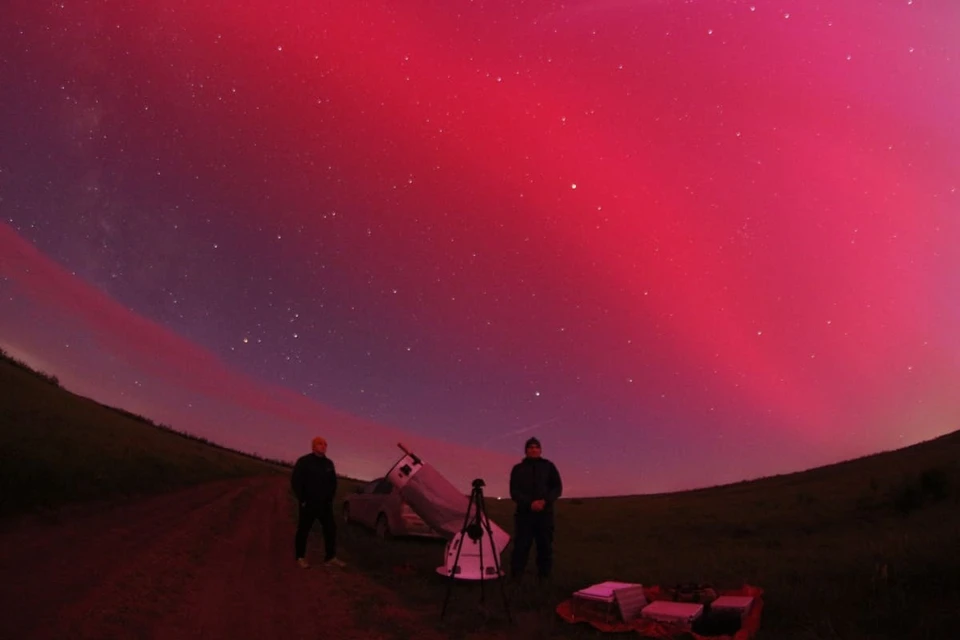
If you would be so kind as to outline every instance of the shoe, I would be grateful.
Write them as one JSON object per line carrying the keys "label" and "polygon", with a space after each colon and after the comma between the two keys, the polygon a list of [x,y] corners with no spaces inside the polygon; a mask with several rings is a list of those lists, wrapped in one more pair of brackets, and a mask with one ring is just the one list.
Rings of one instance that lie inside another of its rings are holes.
{"label": "shoe", "polygon": [[308,561],[304,558],[299,558],[297,559],[297,563],[301,569],[306,569],[310,568],[310,565]]}
{"label": "shoe", "polygon": [[334,557],[325,561],[324,564],[325,566],[344,567],[346,566],[346,563],[339,559]]}

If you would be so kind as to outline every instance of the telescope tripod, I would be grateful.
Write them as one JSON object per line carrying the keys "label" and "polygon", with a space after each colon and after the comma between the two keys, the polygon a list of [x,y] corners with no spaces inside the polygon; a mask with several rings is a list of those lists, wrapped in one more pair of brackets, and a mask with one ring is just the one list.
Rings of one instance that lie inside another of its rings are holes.
{"label": "telescope tripod", "polygon": [[441,620],[444,617],[459,566],[460,555],[464,544],[467,539],[479,545],[480,591],[480,604],[484,604],[485,596],[484,583],[486,579],[486,571],[488,567],[484,565],[484,537],[488,540],[495,571],[495,579],[499,580],[501,593],[507,618],[512,623],[512,618],[504,584],[504,577],[501,569],[499,555],[496,550],[493,534],[486,512],[483,494],[484,481],[480,479],[475,479],[472,484],[472,490],[464,520],[457,544],[457,550],[453,565],[449,574],[449,579],[441,613]]}

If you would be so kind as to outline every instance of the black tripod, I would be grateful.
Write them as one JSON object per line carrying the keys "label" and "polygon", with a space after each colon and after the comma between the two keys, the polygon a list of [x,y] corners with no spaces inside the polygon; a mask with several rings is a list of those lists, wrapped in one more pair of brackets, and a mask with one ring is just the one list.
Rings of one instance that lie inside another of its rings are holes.
{"label": "black tripod", "polygon": [[484,549],[483,538],[486,534],[492,553],[496,579],[500,580],[500,587],[507,618],[512,622],[509,606],[500,565],[500,561],[495,547],[492,530],[486,513],[482,487],[486,486],[482,479],[475,479],[472,484],[473,489],[469,501],[460,535],[455,558],[450,574],[440,619],[444,617],[454,583],[456,573],[459,569],[459,561],[464,542],[467,537],[472,541],[479,544],[480,574],[480,601],[483,605],[485,597],[484,584],[486,578],[486,568],[484,562]]}

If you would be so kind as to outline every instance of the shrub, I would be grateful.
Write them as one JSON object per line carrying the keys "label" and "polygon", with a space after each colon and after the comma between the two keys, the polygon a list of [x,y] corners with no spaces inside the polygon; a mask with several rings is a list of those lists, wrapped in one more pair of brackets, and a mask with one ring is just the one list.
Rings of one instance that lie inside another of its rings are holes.
{"label": "shrub", "polygon": [[932,467],[923,471],[916,477],[906,477],[896,492],[893,500],[894,506],[900,513],[907,514],[920,508],[929,502],[938,502],[946,498],[949,493],[949,476],[943,468]]}
{"label": "shrub", "polygon": [[923,495],[916,483],[907,479],[897,492],[894,501],[894,505],[897,511],[906,515],[922,507],[923,503]]}
{"label": "shrub", "polygon": [[920,488],[924,496],[928,496],[935,501],[939,501],[947,497],[949,490],[949,480],[947,474],[943,469],[937,468],[931,468],[921,472],[919,480]]}

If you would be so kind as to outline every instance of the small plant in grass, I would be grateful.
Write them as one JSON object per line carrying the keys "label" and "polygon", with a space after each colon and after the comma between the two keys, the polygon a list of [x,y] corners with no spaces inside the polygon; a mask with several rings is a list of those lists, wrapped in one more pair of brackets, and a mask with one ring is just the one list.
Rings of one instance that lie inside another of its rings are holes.
{"label": "small plant in grass", "polygon": [[935,501],[939,501],[947,497],[949,490],[949,479],[946,472],[940,468],[928,468],[920,474],[919,481],[920,489],[923,495],[930,498]]}
{"label": "small plant in grass", "polygon": [[923,504],[923,497],[920,489],[916,482],[909,479],[902,484],[898,490],[894,500],[894,505],[899,513],[906,515],[921,508]]}
{"label": "small plant in grass", "polygon": [[894,505],[897,511],[905,515],[909,514],[929,504],[940,502],[949,496],[949,476],[943,468],[937,467],[931,467],[922,471],[916,476],[907,476],[898,488],[894,497]]}

